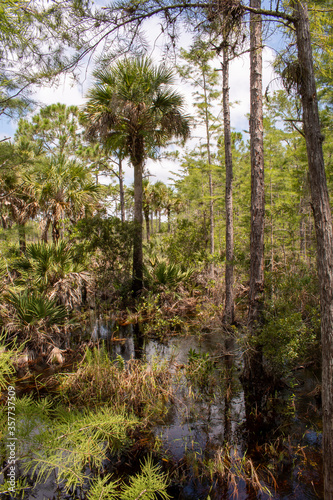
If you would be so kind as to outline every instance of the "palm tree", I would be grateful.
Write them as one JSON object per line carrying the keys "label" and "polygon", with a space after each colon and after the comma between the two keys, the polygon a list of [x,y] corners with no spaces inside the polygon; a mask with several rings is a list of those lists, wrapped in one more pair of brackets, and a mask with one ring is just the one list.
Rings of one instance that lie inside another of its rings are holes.
{"label": "palm tree", "polygon": [[48,227],[52,226],[52,238],[55,243],[59,240],[60,234],[60,221],[66,217],[74,224],[79,220],[87,215],[91,214],[98,207],[98,200],[102,191],[101,185],[97,187],[88,168],[74,160],[65,160],[65,158],[60,156],[55,158],[47,159],[43,165],[38,166],[30,180],[40,204],[40,208],[42,212],[43,224],[42,241],[47,242]]}
{"label": "palm tree", "polygon": [[143,167],[147,158],[156,155],[156,151],[173,137],[187,138],[189,134],[189,119],[184,115],[183,100],[181,95],[172,90],[171,86],[174,82],[174,73],[163,65],[155,66],[149,58],[142,58],[130,59],[125,58],[108,69],[94,72],[95,83],[88,93],[88,102],[84,112],[84,116],[87,126],[87,136],[93,138],[98,137],[109,150],[120,150],[129,157],[134,169],[134,220],[136,224],[133,253],[133,282],[132,289],[134,294],[138,294],[142,288],[143,272],[143,262],[142,243],[143,233],[142,224],[143,220],[142,211],[143,207],[142,182]]}
{"label": "palm tree", "polygon": [[171,228],[171,212],[179,213],[182,206],[182,202],[180,197],[174,192],[173,188],[168,186],[166,190],[166,193],[164,201],[164,205],[165,213],[167,216],[167,229],[168,233],[170,232]]}

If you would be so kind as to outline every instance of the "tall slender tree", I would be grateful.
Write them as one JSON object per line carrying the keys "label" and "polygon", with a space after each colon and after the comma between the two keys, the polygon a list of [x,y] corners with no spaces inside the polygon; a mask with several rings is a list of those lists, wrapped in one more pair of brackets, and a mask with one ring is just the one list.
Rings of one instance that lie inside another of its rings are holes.
{"label": "tall slender tree", "polygon": [[333,498],[333,243],[332,220],[322,147],[323,137],[321,131],[318,108],[318,102],[313,64],[309,18],[307,4],[303,1],[298,0],[293,3],[294,8],[296,35],[298,52],[299,78],[296,82],[302,99],[304,131],[307,149],[312,206],[315,224],[317,247],[317,264],[320,287],[321,309],[322,372],[323,427],[324,481],[324,495],[327,500]]}
{"label": "tall slender tree", "polygon": [[229,91],[229,49],[226,41],[223,48],[223,60],[222,64],[223,86],[223,106],[224,128],[224,138],[225,160],[226,174],[225,197],[226,219],[226,257],[225,280],[225,298],[224,321],[227,324],[232,324],[234,320],[234,299],[233,294],[234,268],[233,264],[234,256],[234,242],[233,219],[233,171],[232,154],[231,133],[230,114]]}
{"label": "tall slender tree", "polygon": [[[248,322],[251,335],[255,337],[262,319],[264,286],[264,227],[265,209],[264,176],[263,127],[262,77],[262,21],[261,14],[256,12],[261,9],[261,0],[250,0],[250,7],[254,10],[250,14],[250,138],[251,160],[251,225],[250,248],[250,278]],[[254,389],[259,386],[262,375],[262,353],[261,346],[257,343],[249,351],[246,360],[244,374],[247,381],[251,383]]]}
{"label": "tall slender tree", "polygon": [[197,90],[194,92],[195,104],[198,110],[198,115],[200,120],[204,126],[206,143],[204,145],[206,152],[206,169],[208,173],[209,195],[209,212],[210,230],[209,235],[210,249],[210,253],[214,255],[215,247],[214,222],[214,204],[213,167],[213,138],[216,127],[217,118],[213,116],[212,111],[213,106],[217,104],[216,100],[220,95],[217,85],[219,81],[218,74],[210,65],[210,61],[214,58],[215,52],[209,49],[208,44],[201,41],[197,40],[189,52],[181,50],[181,55],[188,65],[179,66],[178,70],[183,78],[190,79],[192,84]]}
{"label": "tall slender tree", "polygon": [[142,181],[143,169],[146,159],[173,137],[180,137],[187,138],[189,134],[189,120],[184,114],[184,105],[182,96],[173,90],[171,86],[174,82],[173,72],[163,65],[155,67],[149,58],[123,59],[109,69],[94,72],[95,83],[88,93],[88,100],[85,110],[85,116],[88,132],[91,137],[98,136],[107,147],[120,149],[129,157],[134,168],[134,220],[136,224],[133,254],[133,279],[132,290],[135,295],[141,291],[143,282],[143,252],[142,245],[143,233],[142,224],[143,220],[142,213],[143,208],[142,199]]}

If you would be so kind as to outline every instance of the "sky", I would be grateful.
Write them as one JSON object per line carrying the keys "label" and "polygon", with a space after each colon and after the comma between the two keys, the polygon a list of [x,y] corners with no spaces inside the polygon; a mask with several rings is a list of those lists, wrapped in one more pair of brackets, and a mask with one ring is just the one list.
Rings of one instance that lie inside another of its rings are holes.
{"label": "sky", "polygon": [[[231,125],[234,130],[242,132],[247,131],[249,126],[247,115],[250,107],[249,94],[249,55],[246,54],[230,63],[230,100],[232,104],[231,113]],[[82,69],[82,80],[80,84],[73,85],[69,76],[62,77],[56,87],[47,86],[35,89],[32,97],[42,105],[52,104],[57,102],[72,105],[84,106],[85,94],[91,85],[91,72],[94,66]],[[148,170],[152,175],[151,182],[159,180],[170,184],[170,171],[177,172],[180,166],[175,161],[165,160],[154,162],[150,160],[147,163]],[[146,26],[146,31],[149,35],[150,47],[150,54],[156,63],[160,60],[162,51],[162,40],[155,43],[158,32],[158,26],[150,21]],[[273,81],[275,77],[272,65],[274,58],[274,51],[266,46],[263,52],[263,90]],[[193,87],[179,80],[177,90],[184,95],[188,106],[187,113],[194,115],[192,100]],[[0,122],[0,139],[7,137],[13,137],[16,127],[16,123],[2,118]],[[188,33],[182,33],[178,45],[186,49],[190,46],[191,38]],[[125,170],[125,181],[127,185],[133,183],[133,169],[128,167]],[[200,139],[193,138],[188,142],[188,147],[194,148]],[[195,137],[204,133],[197,129],[191,133]],[[220,68],[218,61],[216,66]],[[221,95],[222,93],[222,82],[221,84]]]}

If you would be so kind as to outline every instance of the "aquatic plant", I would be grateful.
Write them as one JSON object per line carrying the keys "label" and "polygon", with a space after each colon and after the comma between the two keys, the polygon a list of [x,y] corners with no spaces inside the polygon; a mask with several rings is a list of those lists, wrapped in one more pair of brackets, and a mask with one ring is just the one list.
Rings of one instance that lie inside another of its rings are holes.
{"label": "aquatic plant", "polygon": [[[22,472],[20,475],[32,479],[35,485],[45,483],[51,474],[55,474],[58,482],[67,492],[77,487],[83,487],[90,478],[93,471],[100,471],[109,454],[117,453],[124,449],[130,442],[129,431],[137,428],[139,424],[138,419],[123,412],[116,412],[113,408],[106,406],[100,409],[92,411],[79,411],[61,406],[54,406],[48,398],[36,402],[30,397],[16,398],[16,427],[15,432],[16,442],[16,462]],[[7,433],[4,427],[7,419],[2,419],[2,433],[5,437]],[[1,409],[2,417],[6,409]]]}
{"label": "aquatic plant", "polygon": [[0,389],[6,389],[8,385],[8,382],[15,372],[15,367],[14,369],[13,362],[15,357],[23,348],[23,346],[16,348],[15,344],[10,346],[6,345],[5,339],[5,335],[1,335],[0,338]]}
{"label": "aquatic plant", "polygon": [[105,348],[101,346],[91,349],[86,349],[84,358],[78,366],[76,372],[68,374],[62,374],[59,378],[61,396],[78,406],[91,407],[107,402],[112,404],[114,409],[126,407],[127,411],[134,411],[137,415],[151,417],[164,415],[167,410],[167,404],[172,396],[171,379],[171,374],[165,363],[155,364],[151,366],[139,360],[133,359],[124,364],[123,360],[119,363],[119,358],[113,361],[109,357]]}
{"label": "aquatic plant", "polygon": [[165,492],[168,485],[168,481],[166,475],[162,473],[158,465],[154,465],[151,457],[147,457],[141,465],[141,471],[135,476],[131,476],[128,484],[119,481],[112,481],[112,475],[108,475],[103,478],[99,478],[94,480],[87,496],[88,500],[135,500],[139,499],[148,500],[167,500],[171,497]]}
{"label": "aquatic plant", "polygon": [[[227,498],[238,498],[238,486],[241,481],[244,481],[256,494],[263,493],[272,498],[272,494],[268,486],[263,483],[259,476],[258,468],[256,468],[252,460],[246,454],[240,455],[236,448],[226,444],[217,451],[214,458],[210,460],[206,463],[207,471],[209,471],[211,478],[215,478],[217,481],[226,486],[227,491],[230,491],[230,496]],[[274,477],[271,475],[272,482],[274,483]]]}

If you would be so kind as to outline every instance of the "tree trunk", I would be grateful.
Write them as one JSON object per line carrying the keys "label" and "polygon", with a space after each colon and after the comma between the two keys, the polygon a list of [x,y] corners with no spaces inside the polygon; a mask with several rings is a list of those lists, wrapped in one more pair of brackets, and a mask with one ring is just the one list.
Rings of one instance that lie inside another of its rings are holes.
{"label": "tree trunk", "polygon": [[143,166],[142,162],[134,165],[134,222],[135,226],[134,231],[133,258],[133,277],[132,290],[134,295],[138,295],[142,289],[143,285],[143,226],[143,215],[142,217],[143,199],[142,178]]}
{"label": "tree trunk", "polygon": [[333,257],[332,253],[333,241],[331,212],[328,193],[322,147],[323,138],[321,134],[315,81],[314,75],[310,33],[308,13],[305,2],[296,1],[294,5],[297,21],[295,22],[298,52],[298,57],[301,79],[298,85],[302,101],[305,139],[307,148],[312,206],[315,224],[317,247],[317,264],[320,287],[321,313],[322,370],[323,436],[324,491],[324,499],[329,500],[333,499]]}
{"label": "tree trunk", "polygon": [[[213,190],[213,186],[211,164],[212,164],[210,142],[209,118],[208,109],[208,100],[207,93],[206,76],[204,70],[202,74],[203,78],[205,107],[205,126],[206,130],[207,152],[207,159],[209,171],[209,193],[210,199],[209,203],[210,221],[210,252],[212,256],[215,250],[214,245],[214,209]],[[211,267],[211,271],[212,279],[214,276],[214,265],[212,262]]]}
{"label": "tree trunk", "polygon": [[271,233],[271,271],[273,274],[274,268],[274,233],[273,214],[273,197],[272,182],[272,178],[270,175],[270,207],[271,215],[270,219]]}
{"label": "tree trunk", "polygon": [[41,239],[44,243],[48,243],[48,234],[50,223],[51,222],[49,218],[46,219],[44,226],[42,230]]}
{"label": "tree trunk", "polygon": [[122,160],[123,159],[119,158],[119,194],[120,198],[121,216],[121,221],[124,222],[125,222],[125,201],[124,194],[123,177]]}
{"label": "tree trunk", "polygon": [[214,202],[213,197],[214,195],[213,188],[212,173],[210,169],[209,174],[209,188],[210,200],[209,204],[210,208],[210,252],[213,256],[215,250],[214,241]]}
{"label": "tree trunk", "polygon": [[26,250],[26,240],[25,225],[23,224],[19,225],[18,226],[19,244],[20,251],[24,254],[25,254]]}
{"label": "tree trunk", "polygon": [[[264,289],[264,220],[265,212],[264,179],[263,136],[262,76],[262,24],[261,15],[251,12],[250,18],[250,127],[251,171],[251,228],[250,251],[250,279],[248,323],[251,335],[256,336],[256,331],[259,327],[262,320]],[[262,378],[262,350],[260,345],[256,345],[249,351],[245,361],[244,377],[249,380],[260,384],[260,378]],[[251,7],[255,9],[261,9],[261,0],[251,0]]]}
{"label": "tree trunk", "polygon": [[224,130],[225,161],[226,173],[225,201],[226,215],[226,257],[225,280],[225,308],[223,318],[225,323],[231,325],[234,321],[234,308],[233,287],[234,277],[233,279],[234,270],[233,266],[234,252],[233,216],[233,170],[231,140],[230,109],[229,98],[229,55],[228,46],[223,47],[223,62],[222,66],[223,84],[223,108]]}
{"label": "tree trunk", "polygon": [[59,240],[60,236],[59,225],[58,221],[57,221],[52,224],[52,239],[54,244],[57,244]]}
{"label": "tree trunk", "polygon": [[148,206],[144,208],[144,213],[146,228],[146,237],[148,243],[150,239],[150,221],[149,212],[149,208]]}

